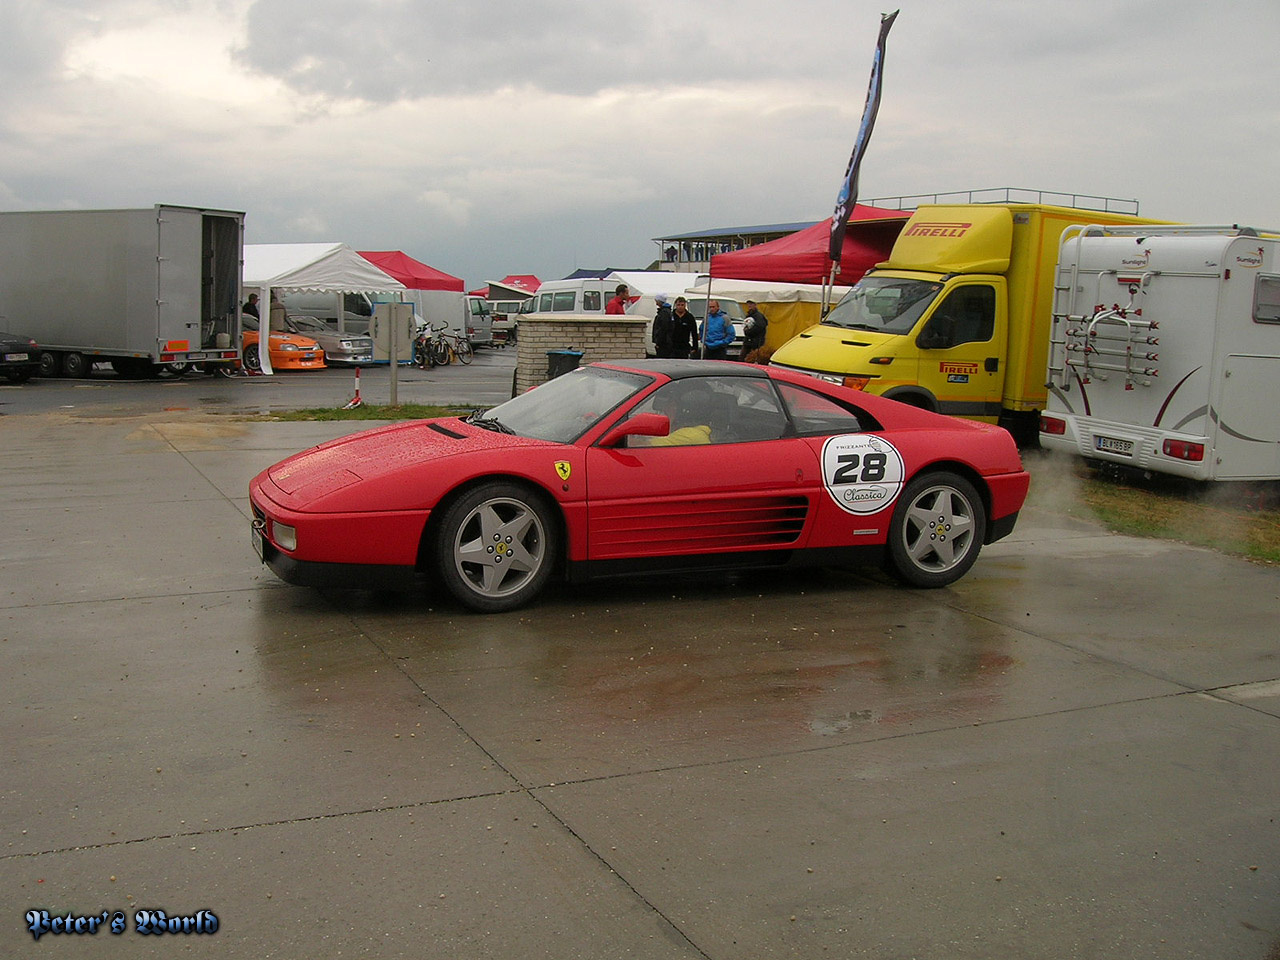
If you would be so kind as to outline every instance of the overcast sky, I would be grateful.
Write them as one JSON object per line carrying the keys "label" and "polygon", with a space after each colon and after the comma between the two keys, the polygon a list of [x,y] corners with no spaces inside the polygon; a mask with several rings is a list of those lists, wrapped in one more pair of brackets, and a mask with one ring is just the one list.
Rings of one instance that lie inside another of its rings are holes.
{"label": "overcast sky", "polygon": [[[145,206],[160,202],[244,210],[248,242],[345,241],[360,249],[398,249],[476,285],[514,273],[556,279],[580,267],[642,267],[658,254],[651,238],[708,228],[821,219],[831,214],[861,115],[880,14],[894,7],[862,0],[596,0],[5,0],[0,6],[0,210]],[[1079,0],[1074,2],[905,0],[888,42],[882,109],[861,173],[860,198],[1009,186],[1136,199],[1148,217],[1280,227],[1280,99],[1276,94],[1280,7],[1276,0]]]}

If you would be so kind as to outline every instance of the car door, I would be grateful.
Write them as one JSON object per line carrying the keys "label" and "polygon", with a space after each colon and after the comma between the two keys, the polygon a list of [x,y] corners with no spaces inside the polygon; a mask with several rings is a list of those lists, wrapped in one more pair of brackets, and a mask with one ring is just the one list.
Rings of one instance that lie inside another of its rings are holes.
{"label": "car door", "polygon": [[[664,392],[688,383],[693,377],[667,383],[631,413],[666,412],[672,417],[672,434],[647,446],[648,438],[629,438],[628,445],[620,448],[591,447],[587,452],[588,504],[588,556],[592,561],[801,548],[808,536],[815,498],[822,485],[817,455],[804,440],[787,435],[787,420],[769,380],[734,377],[698,377],[698,385],[707,389],[693,424],[683,423],[677,410],[663,411]],[[704,442],[661,445],[687,434]]]}

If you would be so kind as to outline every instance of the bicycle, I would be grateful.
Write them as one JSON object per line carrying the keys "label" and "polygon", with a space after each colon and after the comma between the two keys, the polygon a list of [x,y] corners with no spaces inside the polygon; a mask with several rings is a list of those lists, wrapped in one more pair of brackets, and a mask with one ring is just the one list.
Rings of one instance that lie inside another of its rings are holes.
{"label": "bicycle", "polygon": [[446,324],[423,331],[414,341],[413,362],[424,369],[430,366],[447,365],[455,358],[465,365],[471,363],[474,356],[474,349],[470,339],[460,334],[449,332]]}

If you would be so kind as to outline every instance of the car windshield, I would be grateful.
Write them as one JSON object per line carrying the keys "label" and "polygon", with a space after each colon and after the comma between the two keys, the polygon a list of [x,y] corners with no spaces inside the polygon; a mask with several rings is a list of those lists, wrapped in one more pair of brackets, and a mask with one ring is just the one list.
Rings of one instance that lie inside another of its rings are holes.
{"label": "car windshield", "polygon": [[889,277],[872,276],[863,278],[835,307],[822,322],[827,325],[901,335],[909,333],[942,287],[941,282]]}
{"label": "car windshield", "polygon": [[335,331],[317,318],[302,316],[291,318],[291,322],[298,332],[305,333],[309,335],[316,333],[324,334]]}
{"label": "car windshield", "polygon": [[486,411],[478,411],[467,418],[468,422],[487,428],[522,436],[563,443],[572,443],[603,417],[652,382],[650,377],[634,373],[592,366],[571,371]]}

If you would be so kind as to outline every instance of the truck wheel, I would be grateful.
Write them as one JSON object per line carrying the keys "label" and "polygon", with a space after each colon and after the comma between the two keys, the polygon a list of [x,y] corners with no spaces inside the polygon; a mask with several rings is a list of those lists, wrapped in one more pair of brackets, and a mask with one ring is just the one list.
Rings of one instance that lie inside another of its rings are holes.
{"label": "truck wheel", "polygon": [[62,371],[64,376],[77,379],[85,377],[89,372],[91,364],[82,353],[72,351],[63,355],[62,362]]}
{"label": "truck wheel", "polygon": [[243,355],[245,368],[253,372],[259,372],[261,369],[261,363],[259,353],[259,349],[257,344],[252,344],[244,348]]}
{"label": "truck wheel", "polygon": [[906,487],[893,514],[889,530],[887,563],[890,573],[911,586],[930,588],[946,586],[962,577],[976,560],[985,538],[985,507],[973,485],[961,476],[944,470],[917,475]]}
{"label": "truck wheel", "polygon": [[39,356],[40,364],[40,376],[46,378],[51,378],[57,376],[60,371],[61,367],[60,359],[58,355],[49,351],[42,351]]}
{"label": "truck wheel", "polygon": [[446,509],[434,545],[436,568],[446,588],[462,605],[479,612],[501,612],[521,606],[539,593],[550,576],[558,553],[558,527],[543,498],[518,484],[497,481],[483,484],[464,494]]}

